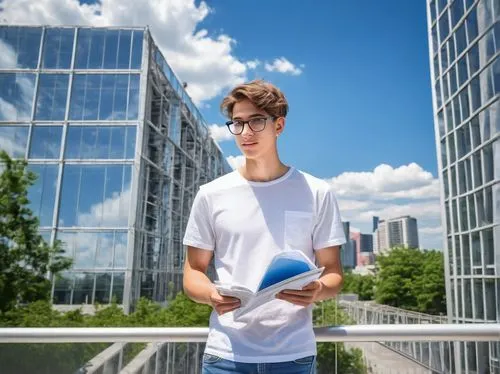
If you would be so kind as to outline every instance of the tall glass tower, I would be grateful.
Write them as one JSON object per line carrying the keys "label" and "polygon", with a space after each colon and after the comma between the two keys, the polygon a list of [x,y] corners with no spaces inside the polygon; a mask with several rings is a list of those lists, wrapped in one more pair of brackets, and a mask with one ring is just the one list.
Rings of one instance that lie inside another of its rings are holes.
{"label": "tall glass tower", "polygon": [[114,299],[128,311],[140,296],[163,302],[182,288],[182,265],[185,252],[181,241],[193,199],[200,185],[227,172],[230,168],[217,144],[211,139],[205,122],[155,44],[147,28],[114,28],[30,27],[2,26],[0,30],[0,147],[16,158],[26,158],[38,178],[29,195],[32,209],[40,220],[40,230],[47,241],[62,240],[68,257],[73,259],[72,269],[53,281],[53,302],[58,305],[107,304]]}
{"label": "tall glass tower", "polygon": [[[500,0],[427,0],[429,45],[436,143],[440,181],[448,315],[451,323],[500,323],[500,105]],[[462,343],[456,344],[454,373],[500,373],[500,343]]]}

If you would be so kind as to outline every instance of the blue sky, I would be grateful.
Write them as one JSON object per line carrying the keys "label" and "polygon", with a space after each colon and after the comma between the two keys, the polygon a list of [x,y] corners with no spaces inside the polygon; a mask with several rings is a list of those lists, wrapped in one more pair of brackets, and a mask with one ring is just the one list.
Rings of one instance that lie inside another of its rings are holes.
{"label": "blue sky", "polygon": [[363,232],[371,232],[371,222],[373,214],[384,218],[409,215],[418,218],[420,245],[425,248],[442,248],[442,235],[430,81],[425,1],[383,0],[317,1],[313,2],[272,0],[265,1],[195,0],[46,0],[3,0],[0,18],[14,24],[59,24],[109,26],[149,26],[154,39],[179,79],[188,83],[188,93],[199,106],[224,154],[234,167],[241,161],[241,154],[223,126],[224,120],[218,109],[222,96],[238,83],[255,78],[263,78],[278,85],[288,98],[290,110],[284,135],[280,137],[279,150],[284,162],[328,181],[336,191],[343,218]]}
{"label": "blue sky", "polygon": [[[432,110],[425,6],[425,2],[392,0],[380,1],[344,1],[315,2],[315,6],[303,6],[303,2],[291,1],[284,7],[282,1],[269,1],[259,7],[250,2],[212,0],[207,3],[216,9],[200,26],[213,30],[222,30],[236,39],[235,53],[242,58],[267,60],[282,56],[296,64],[306,64],[300,76],[288,76],[267,72],[261,65],[253,75],[269,80],[281,87],[289,100],[290,112],[286,134],[281,140],[280,150],[284,160],[325,179],[347,171],[370,171],[382,162],[395,166],[415,162],[435,175],[437,169]],[[203,110],[208,122],[222,123],[223,119],[218,112],[219,97],[209,102],[212,108]],[[223,142],[222,147],[229,155],[238,153],[233,142]]]}

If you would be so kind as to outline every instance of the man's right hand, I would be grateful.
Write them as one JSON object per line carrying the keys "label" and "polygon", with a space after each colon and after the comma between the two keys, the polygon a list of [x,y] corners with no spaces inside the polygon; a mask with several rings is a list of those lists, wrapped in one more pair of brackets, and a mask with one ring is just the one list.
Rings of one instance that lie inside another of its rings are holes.
{"label": "man's right hand", "polygon": [[222,315],[228,312],[230,312],[240,307],[241,303],[239,299],[234,297],[224,296],[220,295],[217,290],[213,290],[210,296],[210,302],[212,306],[218,315]]}

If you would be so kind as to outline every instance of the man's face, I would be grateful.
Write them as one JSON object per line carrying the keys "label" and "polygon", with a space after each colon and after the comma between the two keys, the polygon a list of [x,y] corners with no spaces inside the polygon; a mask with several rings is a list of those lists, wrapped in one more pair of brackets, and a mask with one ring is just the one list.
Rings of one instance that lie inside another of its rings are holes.
{"label": "man's face", "polygon": [[[240,122],[239,129],[237,126],[237,133],[241,127],[241,122],[245,120],[241,134],[235,136],[236,143],[247,159],[257,159],[263,157],[275,148],[277,134],[283,129],[283,118],[276,119],[272,118],[268,113],[258,108],[250,100],[243,100],[236,103],[233,108],[233,114],[232,119],[234,123]],[[254,130],[251,129],[247,121],[253,120],[251,124]]]}

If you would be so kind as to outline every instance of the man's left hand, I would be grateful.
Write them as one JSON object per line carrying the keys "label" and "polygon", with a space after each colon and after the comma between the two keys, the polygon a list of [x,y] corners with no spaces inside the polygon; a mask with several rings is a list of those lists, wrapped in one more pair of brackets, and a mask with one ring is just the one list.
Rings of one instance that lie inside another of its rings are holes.
{"label": "man's left hand", "polygon": [[302,290],[284,290],[277,294],[276,298],[287,301],[296,305],[303,306],[308,306],[316,301],[322,289],[323,285],[320,280],[315,280],[302,288]]}

